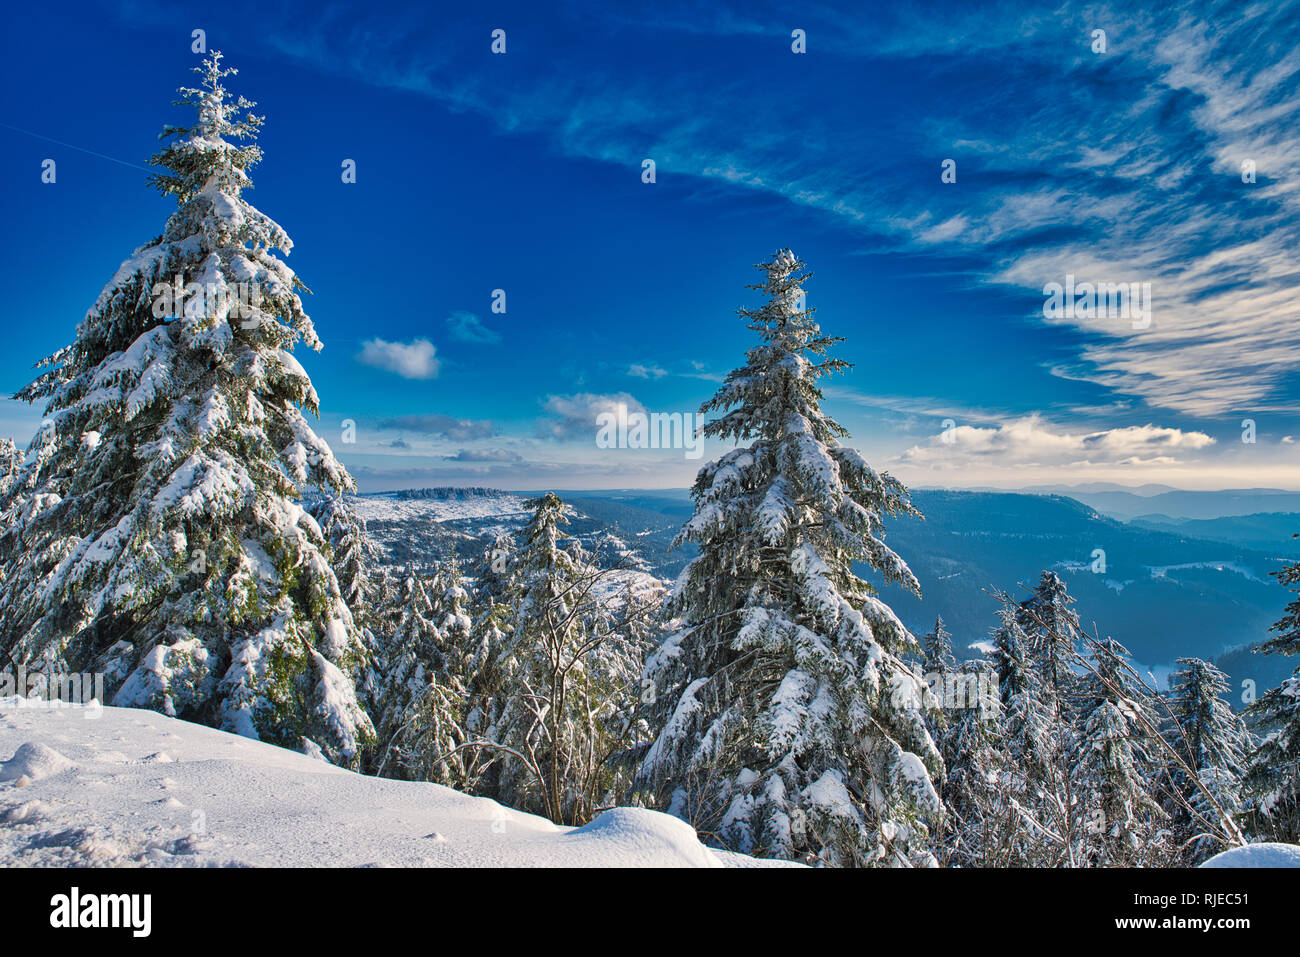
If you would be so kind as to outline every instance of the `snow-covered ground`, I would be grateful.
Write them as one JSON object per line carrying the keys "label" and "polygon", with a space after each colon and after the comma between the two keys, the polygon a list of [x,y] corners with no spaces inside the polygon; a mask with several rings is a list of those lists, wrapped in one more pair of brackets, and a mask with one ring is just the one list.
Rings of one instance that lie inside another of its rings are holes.
{"label": "snow-covered ground", "polygon": [[592,597],[605,602],[626,596],[643,601],[659,602],[668,592],[669,584],[652,575],[635,569],[618,569],[610,572],[602,577],[592,589]]}
{"label": "snow-covered ground", "polygon": [[467,519],[498,518],[504,521],[522,521],[529,515],[525,497],[505,492],[495,492],[487,495],[469,495],[462,498],[450,497],[405,498],[395,493],[380,493],[357,496],[349,500],[357,515],[368,523],[379,521],[402,521],[449,522]]}
{"label": "snow-covered ground", "polygon": [[688,824],[667,815],[641,809],[616,809],[581,828],[568,828],[433,784],[394,781],[359,775],[294,752],[144,710],[113,708],[40,710],[0,698],[0,865],[307,866],[695,866],[758,866],[773,864],[704,848]]}
{"label": "snow-covered ground", "polygon": [[[607,811],[584,828],[568,828],[436,785],[361,776],[295,752],[140,709],[36,708],[0,698],[0,866],[468,866],[757,867],[789,865],[704,848],[687,823],[643,808]],[[1203,867],[1300,867],[1300,845],[1256,844],[1221,853]]]}
{"label": "snow-covered ground", "polygon": [[1191,569],[1195,570],[1210,569],[1221,572],[1226,571],[1238,574],[1251,581],[1265,583],[1266,580],[1258,576],[1253,569],[1231,560],[1213,561],[1190,562],[1165,566],[1148,566],[1151,578],[1156,579],[1168,577],[1170,572]]}
{"label": "snow-covered ground", "polygon": [[1300,868],[1300,846],[1280,843],[1259,843],[1231,849],[1214,856],[1200,866],[1207,868]]}

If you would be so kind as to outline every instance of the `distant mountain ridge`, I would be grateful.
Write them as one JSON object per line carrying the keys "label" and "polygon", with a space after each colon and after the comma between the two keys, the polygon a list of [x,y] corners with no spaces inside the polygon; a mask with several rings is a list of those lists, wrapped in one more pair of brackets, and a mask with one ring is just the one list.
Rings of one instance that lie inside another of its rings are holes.
{"label": "distant mountain ridge", "polygon": [[1296,512],[1270,512],[1205,519],[1176,518],[1164,515],[1145,515],[1130,520],[1131,525],[1161,530],[1183,536],[1225,542],[1265,551],[1282,553],[1292,558],[1300,558],[1300,515]]}
{"label": "distant mountain ridge", "polygon": [[[915,634],[923,634],[941,614],[961,655],[972,658],[995,624],[996,601],[987,593],[1002,588],[1021,598],[1045,568],[1055,570],[1065,579],[1085,627],[1126,644],[1138,662],[1163,676],[1177,657],[1192,655],[1219,661],[1237,689],[1248,678],[1261,688],[1274,687],[1295,663],[1249,653],[1281,615],[1289,596],[1271,575],[1295,557],[1298,540],[1272,532],[1290,528],[1290,513],[1203,521],[1170,517],[1125,523],[1073,497],[1052,493],[915,490],[912,498],[926,517],[886,519],[885,542],[909,563],[924,589],[919,599],[894,586],[881,586],[881,595]],[[491,536],[518,528],[526,518],[525,500],[537,494],[488,489],[434,490],[361,496],[357,504],[390,563],[428,563],[454,552],[473,567]],[[695,552],[691,546],[669,547],[693,509],[688,490],[559,491],[576,512],[569,531],[594,550],[611,535],[638,552],[654,575],[672,580]],[[1169,493],[1158,492],[1138,499],[1148,503]]]}
{"label": "distant mountain ridge", "polygon": [[[1289,595],[1270,574],[1286,564],[1289,539],[1264,549],[1121,522],[1071,498],[1055,495],[921,491],[912,496],[926,520],[906,518],[888,522],[886,542],[908,562],[923,586],[921,600],[893,587],[881,593],[914,632],[928,631],[938,613],[962,645],[984,640],[995,623],[993,601],[984,591],[1001,588],[1022,599],[1042,569],[1053,569],[1065,579],[1085,628],[1116,639],[1128,647],[1137,661],[1163,675],[1177,657],[1192,655],[1210,659],[1263,640],[1270,625],[1280,617]],[[1229,673],[1236,683],[1252,677],[1260,687],[1272,686],[1291,669],[1274,656],[1236,655]]]}
{"label": "distant mountain ridge", "polygon": [[371,495],[392,497],[401,500],[435,499],[440,500],[462,500],[472,498],[491,498],[511,494],[503,490],[486,487],[467,487],[444,486],[425,488],[396,490],[391,492],[365,493]]}
{"label": "distant mountain ridge", "polygon": [[[1084,503],[1111,517],[1127,520],[1143,516],[1159,514],[1174,518],[1207,519],[1263,513],[1300,512],[1300,492],[1266,488],[1201,491],[1170,489],[1160,486],[1144,486],[1138,489],[1049,486],[1024,489],[1023,493],[1063,495]],[[1163,489],[1149,494],[1141,494],[1145,489]]]}

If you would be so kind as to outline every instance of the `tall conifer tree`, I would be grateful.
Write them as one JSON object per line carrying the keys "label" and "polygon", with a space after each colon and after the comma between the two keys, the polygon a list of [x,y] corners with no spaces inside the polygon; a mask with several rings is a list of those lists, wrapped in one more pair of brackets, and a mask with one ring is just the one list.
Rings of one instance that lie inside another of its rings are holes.
{"label": "tall conifer tree", "polygon": [[249,101],[228,94],[219,52],[196,69],[202,84],[179,91],[196,116],[192,125],[163,131],[172,142],[153,157],[155,187],[178,203],[162,232],[123,263],[78,327],[75,341],[43,362],[46,371],[18,396],[45,403],[45,418],[5,499],[1,559],[0,632],[14,661],[122,676],[115,703],[150,707],[292,746],[311,738],[333,758],[352,761],[372,730],[356,701],[352,678],[366,654],[323,548],[322,530],[296,501],[308,485],[333,493],[352,488],[353,481],[303,415],[317,413],[318,395],[292,352],[296,344],[321,348],[301,301],[302,283],[277,255],[293,248],[284,230],[242,198],[262,151],[252,142],[262,124]]}
{"label": "tall conifer tree", "polygon": [[660,805],[691,821],[716,842],[742,852],[835,865],[930,864],[929,835],[941,812],[931,776],[941,772],[941,761],[923,718],[924,682],[902,659],[920,654],[918,644],[871,585],[854,573],[854,562],[870,565],[883,581],[919,593],[915,575],[881,539],[884,518],[916,512],[902,483],[871,468],[858,452],[839,443],[847,431],[822,411],[818,378],[848,367],[826,353],[839,340],[824,334],[803,302],[804,265],[787,249],[760,266],[765,305],[739,312],[760,340],[701,412],[718,414],[704,434],[740,446],[702,469],[692,490],[696,510],[678,538],[698,545],[699,553],[679,577],[672,609],[683,625],[650,659],[644,675],[656,698],[650,707],[655,736],[644,758],[640,779]]}

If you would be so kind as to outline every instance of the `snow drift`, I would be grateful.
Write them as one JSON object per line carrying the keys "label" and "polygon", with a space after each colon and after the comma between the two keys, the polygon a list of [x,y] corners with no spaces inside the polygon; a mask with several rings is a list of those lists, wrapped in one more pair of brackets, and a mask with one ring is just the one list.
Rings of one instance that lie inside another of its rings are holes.
{"label": "snow drift", "polygon": [[437,785],[366,777],[291,751],[144,710],[117,708],[36,708],[13,699],[0,699],[0,861],[6,865],[297,866],[486,866],[715,867],[765,864],[705,848],[687,823],[656,811],[626,808],[606,812],[583,828],[569,828]]}
{"label": "snow drift", "polygon": [[1230,849],[1211,858],[1200,866],[1207,868],[1300,868],[1300,846],[1281,843],[1260,843]]}

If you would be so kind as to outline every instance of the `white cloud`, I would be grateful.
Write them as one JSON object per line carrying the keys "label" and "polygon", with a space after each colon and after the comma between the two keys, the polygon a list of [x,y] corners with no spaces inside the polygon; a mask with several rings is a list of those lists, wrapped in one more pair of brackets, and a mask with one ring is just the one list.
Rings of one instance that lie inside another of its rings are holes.
{"label": "white cloud", "polygon": [[446,460],[451,461],[481,463],[519,463],[524,461],[523,457],[519,454],[510,450],[497,448],[487,449],[461,449],[454,455],[445,456]]}
{"label": "white cloud", "polygon": [[668,374],[666,370],[653,364],[643,364],[635,363],[630,365],[627,371],[628,376],[646,379],[658,379]]}
{"label": "white cloud", "polygon": [[549,395],[543,405],[548,416],[538,422],[538,434],[546,438],[561,439],[589,436],[594,440],[597,428],[596,421],[598,415],[605,412],[617,412],[619,405],[625,405],[629,413],[647,411],[642,403],[626,392],[610,394],[579,393],[568,395]]}
{"label": "white cloud", "polygon": [[402,415],[381,420],[378,424],[378,429],[387,430],[408,431],[437,438],[464,441],[492,437],[499,433],[492,421],[457,418],[439,413]]}
{"label": "white cloud", "polygon": [[376,338],[364,342],[362,351],[356,357],[358,361],[364,364],[389,371],[407,379],[431,379],[437,377],[441,362],[436,357],[436,348],[428,339],[418,338],[408,343],[392,342]]}
{"label": "white cloud", "polygon": [[1215,440],[1205,433],[1151,425],[1131,426],[1088,432],[1066,430],[1053,425],[1036,414],[1004,422],[994,427],[959,426],[931,436],[926,445],[912,446],[899,457],[903,463],[939,470],[961,468],[977,462],[983,467],[1075,467],[1085,465],[1144,466],[1180,464],[1180,456],[1192,455],[1214,444]]}

